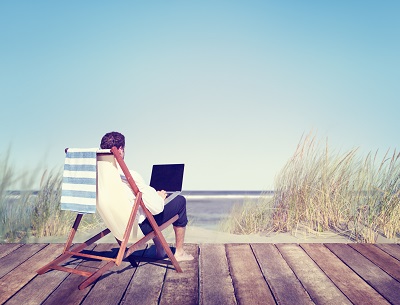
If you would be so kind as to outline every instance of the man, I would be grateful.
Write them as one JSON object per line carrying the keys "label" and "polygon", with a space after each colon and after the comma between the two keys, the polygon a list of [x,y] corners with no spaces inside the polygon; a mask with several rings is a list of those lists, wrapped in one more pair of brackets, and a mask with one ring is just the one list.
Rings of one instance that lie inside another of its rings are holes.
{"label": "man", "polygon": [[[164,206],[164,202],[167,195],[165,190],[156,190],[144,182],[144,181],[140,174],[134,171],[130,171],[133,179],[142,195],[143,201],[146,207],[154,216],[155,220],[159,226],[164,223],[178,213],[179,217],[173,224],[175,235],[176,246],[175,257],[178,261],[185,261],[192,260],[193,256],[185,252],[183,248],[186,226],[188,222],[186,212],[186,198],[180,195]],[[109,132],[102,137],[100,147],[103,149],[110,149],[114,146],[117,147],[123,159],[124,158],[125,152],[125,136],[118,132]],[[139,208],[138,215],[139,215],[138,220],[139,226],[145,236],[153,230],[149,222],[141,208]],[[156,254],[157,258],[165,258],[166,254],[158,238],[154,238],[153,240],[156,247]],[[127,195],[132,203],[134,202],[134,194],[126,180],[122,179],[127,188]]]}

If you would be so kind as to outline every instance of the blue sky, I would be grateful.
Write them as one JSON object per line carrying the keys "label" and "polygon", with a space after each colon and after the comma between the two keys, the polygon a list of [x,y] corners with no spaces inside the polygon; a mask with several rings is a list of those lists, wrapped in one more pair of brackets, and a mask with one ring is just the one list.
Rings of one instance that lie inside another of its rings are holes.
{"label": "blue sky", "polygon": [[328,138],[331,149],[344,150],[360,147],[360,153],[397,148],[400,128],[400,71],[400,18],[400,1],[233,1],[0,1],[0,47],[1,155],[11,146],[13,164],[17,167],[34,167],[39,163],[48,168],[62,168],[65,147],[97,147],[103,134],[109,131],[121,131],[127,138],[126,163],[148,180],[153,163],[186,163],[184,189],[191,190],[260,190],[273,189],[274,178],[293,153],[302,135],[314,131],[320,139]]}

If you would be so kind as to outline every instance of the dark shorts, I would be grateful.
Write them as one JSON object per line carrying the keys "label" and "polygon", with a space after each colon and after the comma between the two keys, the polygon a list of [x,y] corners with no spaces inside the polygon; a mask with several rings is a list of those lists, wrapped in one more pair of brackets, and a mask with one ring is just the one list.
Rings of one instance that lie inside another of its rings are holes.
{"label": "dark shorts", "polygon": [[[181,227],[185,227],[187,225],[188,221],[186,213],[186,200],[184,196],[179,195],[170,202],[164,206],[164,210],[160,214],[154,215],[154,219],[159,226],[161,225],[176,215],[179,215],[179,218],[173,224],[173,226]],[[140,228],[145,236],[153,230],[147,218],[140,225],[139,223]]]}

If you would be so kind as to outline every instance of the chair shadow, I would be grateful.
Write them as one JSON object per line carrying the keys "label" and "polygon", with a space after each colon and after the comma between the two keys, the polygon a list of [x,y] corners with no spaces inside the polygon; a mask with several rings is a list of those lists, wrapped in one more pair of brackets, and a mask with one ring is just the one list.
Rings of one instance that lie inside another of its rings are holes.
{"label": "chair shadow", "polygon": [[[173,265],[167,256],[165,259],[156,258],[156,249],[154,245],[150,245],[143,249],[138,250],[134,252],[129,256],[124,259],[125,262],[129,262],[129,265],[123,268],[119,268],[116,270],[103,274],[99,279],[104,279],[114,273],[119,274],[131,268],[140,268],[148,264],[153,265],[167,269],[175,270],[174,269]],[[95,267],[85,265],[85,263],[95,261],[99,261],[98,259],[90,258],[86,258],[82,261],[82,257],[77,256],[73,256],[63,265],[76,266],[84,266],[87,268],[99,269],[99,266]],[[112,258],[115,258],[118,253],[119,249],[117,246],[108,250],[102,251],[95,251],[95,249],[89,250],[82,250],[81,253],[96,255]],[[175,253],[176,248],[171,247],[172,252]]]}
{"label": "chair shadow", "polygon": [[[134,252],[129,256],[122,260],[131,264],[123,268],[119,268],[110,272],[103,274],[98,280],[102,280],[108,277],[114,273],[120,274],[129,269],[130,268],[140,268],[145,266],[149,264],[157,266],[162,268],[174,270],[172,262],[167,259],[157,259],[155,256],[156,251],[154,245]],[[103,251],[103,253],[107,255],[113,252],[117,253],[120,248],[114,248],[109,251]],[[175,248],[171,247],[172,252],[175,253]]]}
{"label": "chair shadow", "polygon": [[[151,264],[155,265],[169,269],[175,269],[170,267],[168,267],[173,265],[171,261],[169,260],[168,256],[162,259],[156,257],[156,246],[152,245],[147,247],[147,248],[143,250],[139,250],[134,252],[128,257],[125,259],[127,260],[131,263],[132,267],[139,267],[143,266],[147,264]],[[171,247],[172,253],[174,254],[176,249],[174,248],[176,247]]]}
{"label": "chair shadow", "polygon": [[[113,248],[109,250],[101,251],[96,251],[94,247],[94,249],[85,249],[79,252],[83,254],[96,255],[111,258],[117,257],[116,256],[119,250],[119,248]],[[87,262],[99,261],[99,259],[89,258],[86,257],[84,258],[77,256],[74,255],[70,257],[70,259],[64,262],[63,266],[69,265],[72,266],[79,266],[79,265],[83,266]],[[88,267],[90,268],[97,269],[97,267]]]}

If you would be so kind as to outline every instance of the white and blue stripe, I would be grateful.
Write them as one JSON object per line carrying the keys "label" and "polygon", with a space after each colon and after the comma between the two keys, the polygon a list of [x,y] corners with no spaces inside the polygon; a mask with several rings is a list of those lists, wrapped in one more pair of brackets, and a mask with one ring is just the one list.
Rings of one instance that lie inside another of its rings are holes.
{"label": "white and blue stripe", "polygon": [[81,213],[96,213],[96,156],[97,148],[83,149],[72,149],[72,148],[67,151],[64,167],[61,202],[61,210],[69,210]]}

